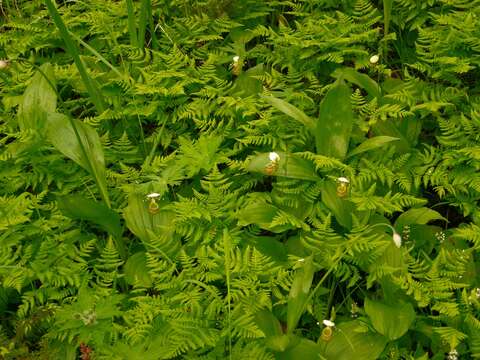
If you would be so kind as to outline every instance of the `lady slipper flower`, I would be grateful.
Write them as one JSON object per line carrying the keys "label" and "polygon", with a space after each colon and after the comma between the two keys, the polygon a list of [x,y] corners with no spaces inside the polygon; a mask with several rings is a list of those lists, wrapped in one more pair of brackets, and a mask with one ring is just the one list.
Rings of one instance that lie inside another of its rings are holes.
{"label": "lady slipper flower", "polygon": [[374,55],[372,56],[371,56],[370,60],[369,60],[372,65],[373,63],[373,65],[378,63],[379,59],[379,56],[378,55]]}
{"label": "lady slipper flower", "polygon": [[277,171],[280,159],[280,156],[275,152],[270,152],[269,154],[269,158],[270,162],[266,165],[265,170],[265,171],[268,175],[272,175]]}
{"label": "lady slipper flower", "polygon": [[147,198],[150,199],[150,200],[148,207],[148,211],[152,214],[154,214],[158,213],[159,209],[159,205],[157,204],[156,199],[162,195],[158,193],[151,193],[147,195]]}
{"label": "lady slipper flower", "polygon": [[337,186],[336,190],[337,196],[341,197],[341,198],[345,197],[348,193],[348,189],[350,181],[347,178],[343,177],[339,177],[337,180]]}
{"label": "lady slipper flower", "polygon": [[329,341],[331,340],[333,333],[333,328],[335,327],[335,323],[332,321],[325,319],[324,321],[323,319],[323,324],[327,327],[323,328],[323,329],[321,333],[321,339],[328,342]]}
{"label": "lady slipper flower", "polygon": [[233,57],[233,61],[232,70],[233,74],[237,76],[239,75],[242,69],[242,65],[240,62],[240,56],[237,55]]}
{"label": "lady slipper flower", "polygon": [[7,60],[0,60],[0,70],[3,69],[7,68],[9,64],[9,61]]}

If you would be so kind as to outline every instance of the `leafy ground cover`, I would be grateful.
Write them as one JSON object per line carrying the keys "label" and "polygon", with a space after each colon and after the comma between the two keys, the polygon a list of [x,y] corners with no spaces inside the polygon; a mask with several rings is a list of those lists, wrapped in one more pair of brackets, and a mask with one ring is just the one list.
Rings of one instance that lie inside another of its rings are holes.
{"label": "leafy ground cover", "polygon": [[480,287],[479,264],[480,234],[480,102],[477,79],[480,75],[480,2],[476,0],[198,0],[90,0],[86,1],[8,0],[0,1],[0,95],[0,357],[7,359],[280,359],[368,360],[373,359],[471,359],[480,357]]}

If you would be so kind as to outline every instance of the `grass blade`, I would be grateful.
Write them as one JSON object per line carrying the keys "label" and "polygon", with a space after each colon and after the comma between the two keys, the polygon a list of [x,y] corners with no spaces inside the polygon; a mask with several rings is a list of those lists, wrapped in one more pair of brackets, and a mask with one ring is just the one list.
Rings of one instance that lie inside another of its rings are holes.
{"label": "grass blade", "polygon": [[[391,15],[393,6],[393,0],[383,0],[384,20],[384,39],[389,33],[389,28],[391,19]],[[384,56],[386,55],[387,51],[387,45],[385,41],[384,46]]]}
{"label": "grass blade", "polygon": [[140,15],[140,21],[138,31],[138,42],[139,48],[143,49],[145,45],[145,38],[147,26],[150,22],[151,12],[151,1],[149,0],[142,0]]}
{"label": "grass blade", "polygon": [[138,43],[137,32],[135,22],[135,15],[133,1],[131,0],[126,0],[127,9],[128,17],[128,28],[131,46],[138,47]]}
{"label": "grass blade", "polygon": [[271,96],[260,95],[262,98],[270,104],[285,114],[291,117],[304,125],[311,130],[315,128],[314,121],[302,111],[293,105],[281,99]]}
{"label": "grass blade", "polygon": [[118,76],[122,79],[128,81],[128,78],[123,74],[104,57],[99,53],[92,47],[87,43],[85,42],[79,37],[73,33],[70,32],[70,35],[76,40],[84,47],[94,55],[97,59],[103,63],[108,67]]}
{"label": "grass blade", "polygon": [[67,50],[72,57],[89,94],[91,100],[98,112],[101,113],[105,110],[104,102],[100,93],[93,80],[89,75],[83,62],[80,57],[78,48],[73,40],[52,0],[45,0],[47,8],[55,24],[59,30],[62,38],[67,48]]}

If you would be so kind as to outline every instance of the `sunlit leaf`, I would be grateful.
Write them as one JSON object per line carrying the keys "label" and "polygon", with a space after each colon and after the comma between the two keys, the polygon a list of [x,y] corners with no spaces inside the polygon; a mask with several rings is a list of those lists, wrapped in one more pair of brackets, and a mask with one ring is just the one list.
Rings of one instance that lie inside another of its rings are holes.
{"label": "sunlit leaf", "polygon": [[24,93],[19,107],[18,116],[18,122],[21,130],[31,129],[35,131],[43,131],[47,118],[47,114],[55,111],[57,104],[57,97],[55,89],[55,82],[53,68],[50,63],[44,63],[35,73]]}
{"label": "sunlit leaf", "polygon": [[368,151],[381,147],[386,144],[390,142],[399,140],[398,138],[387,136],[377,136],[366,140],[354,149],[348,154],[348,158],[349,157]]}
{"label": "sunlit leaf", "polygon": [[395,340],[404,335],[412,324],[415,318],[415,311],[413,307],[410,303],[399,301],[393,304],[388,304],[378,301],[376,301],[366,298],[364,303],[365,311],[368,315],[375,329],[381,334],[386,336],[390,340]]}
{"label": "sunlit leaf", "polygon": [[323,155],[337,158],[342,160],[346,156],[353,124],[354,116],[350,100],[351,91],[347,85],[341,80],[337,80],[336,84],[328,91],[320,105],[319,118],[316,124],[315,133],[316,145],[317,153]]}
{"label": "sunlit leaf", "polygon": [[291,334],[296,327],[300,318],[304,311],[312,283],[313,278],[315,271],[315,267],[313,263],[313,259],[311,256],[303,260],[301,267],[296,272],[290,291],[288,298],[287,317],[287,325],[288,333]]}

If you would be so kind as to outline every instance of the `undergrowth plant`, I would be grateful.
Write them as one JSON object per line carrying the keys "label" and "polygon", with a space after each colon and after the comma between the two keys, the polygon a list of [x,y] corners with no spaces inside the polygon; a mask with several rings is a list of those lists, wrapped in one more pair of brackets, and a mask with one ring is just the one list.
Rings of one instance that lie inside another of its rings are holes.
{"label": "undergrowth plant", "polygon": [[480,73],[480,1],[457,0],[295,0],[91,0],[87,1],[3,0],[0,5],[0,357],[7,359],[280,359],[368,360],[373,359],[480,359],[480,210],[480,100],[477,80]]}

